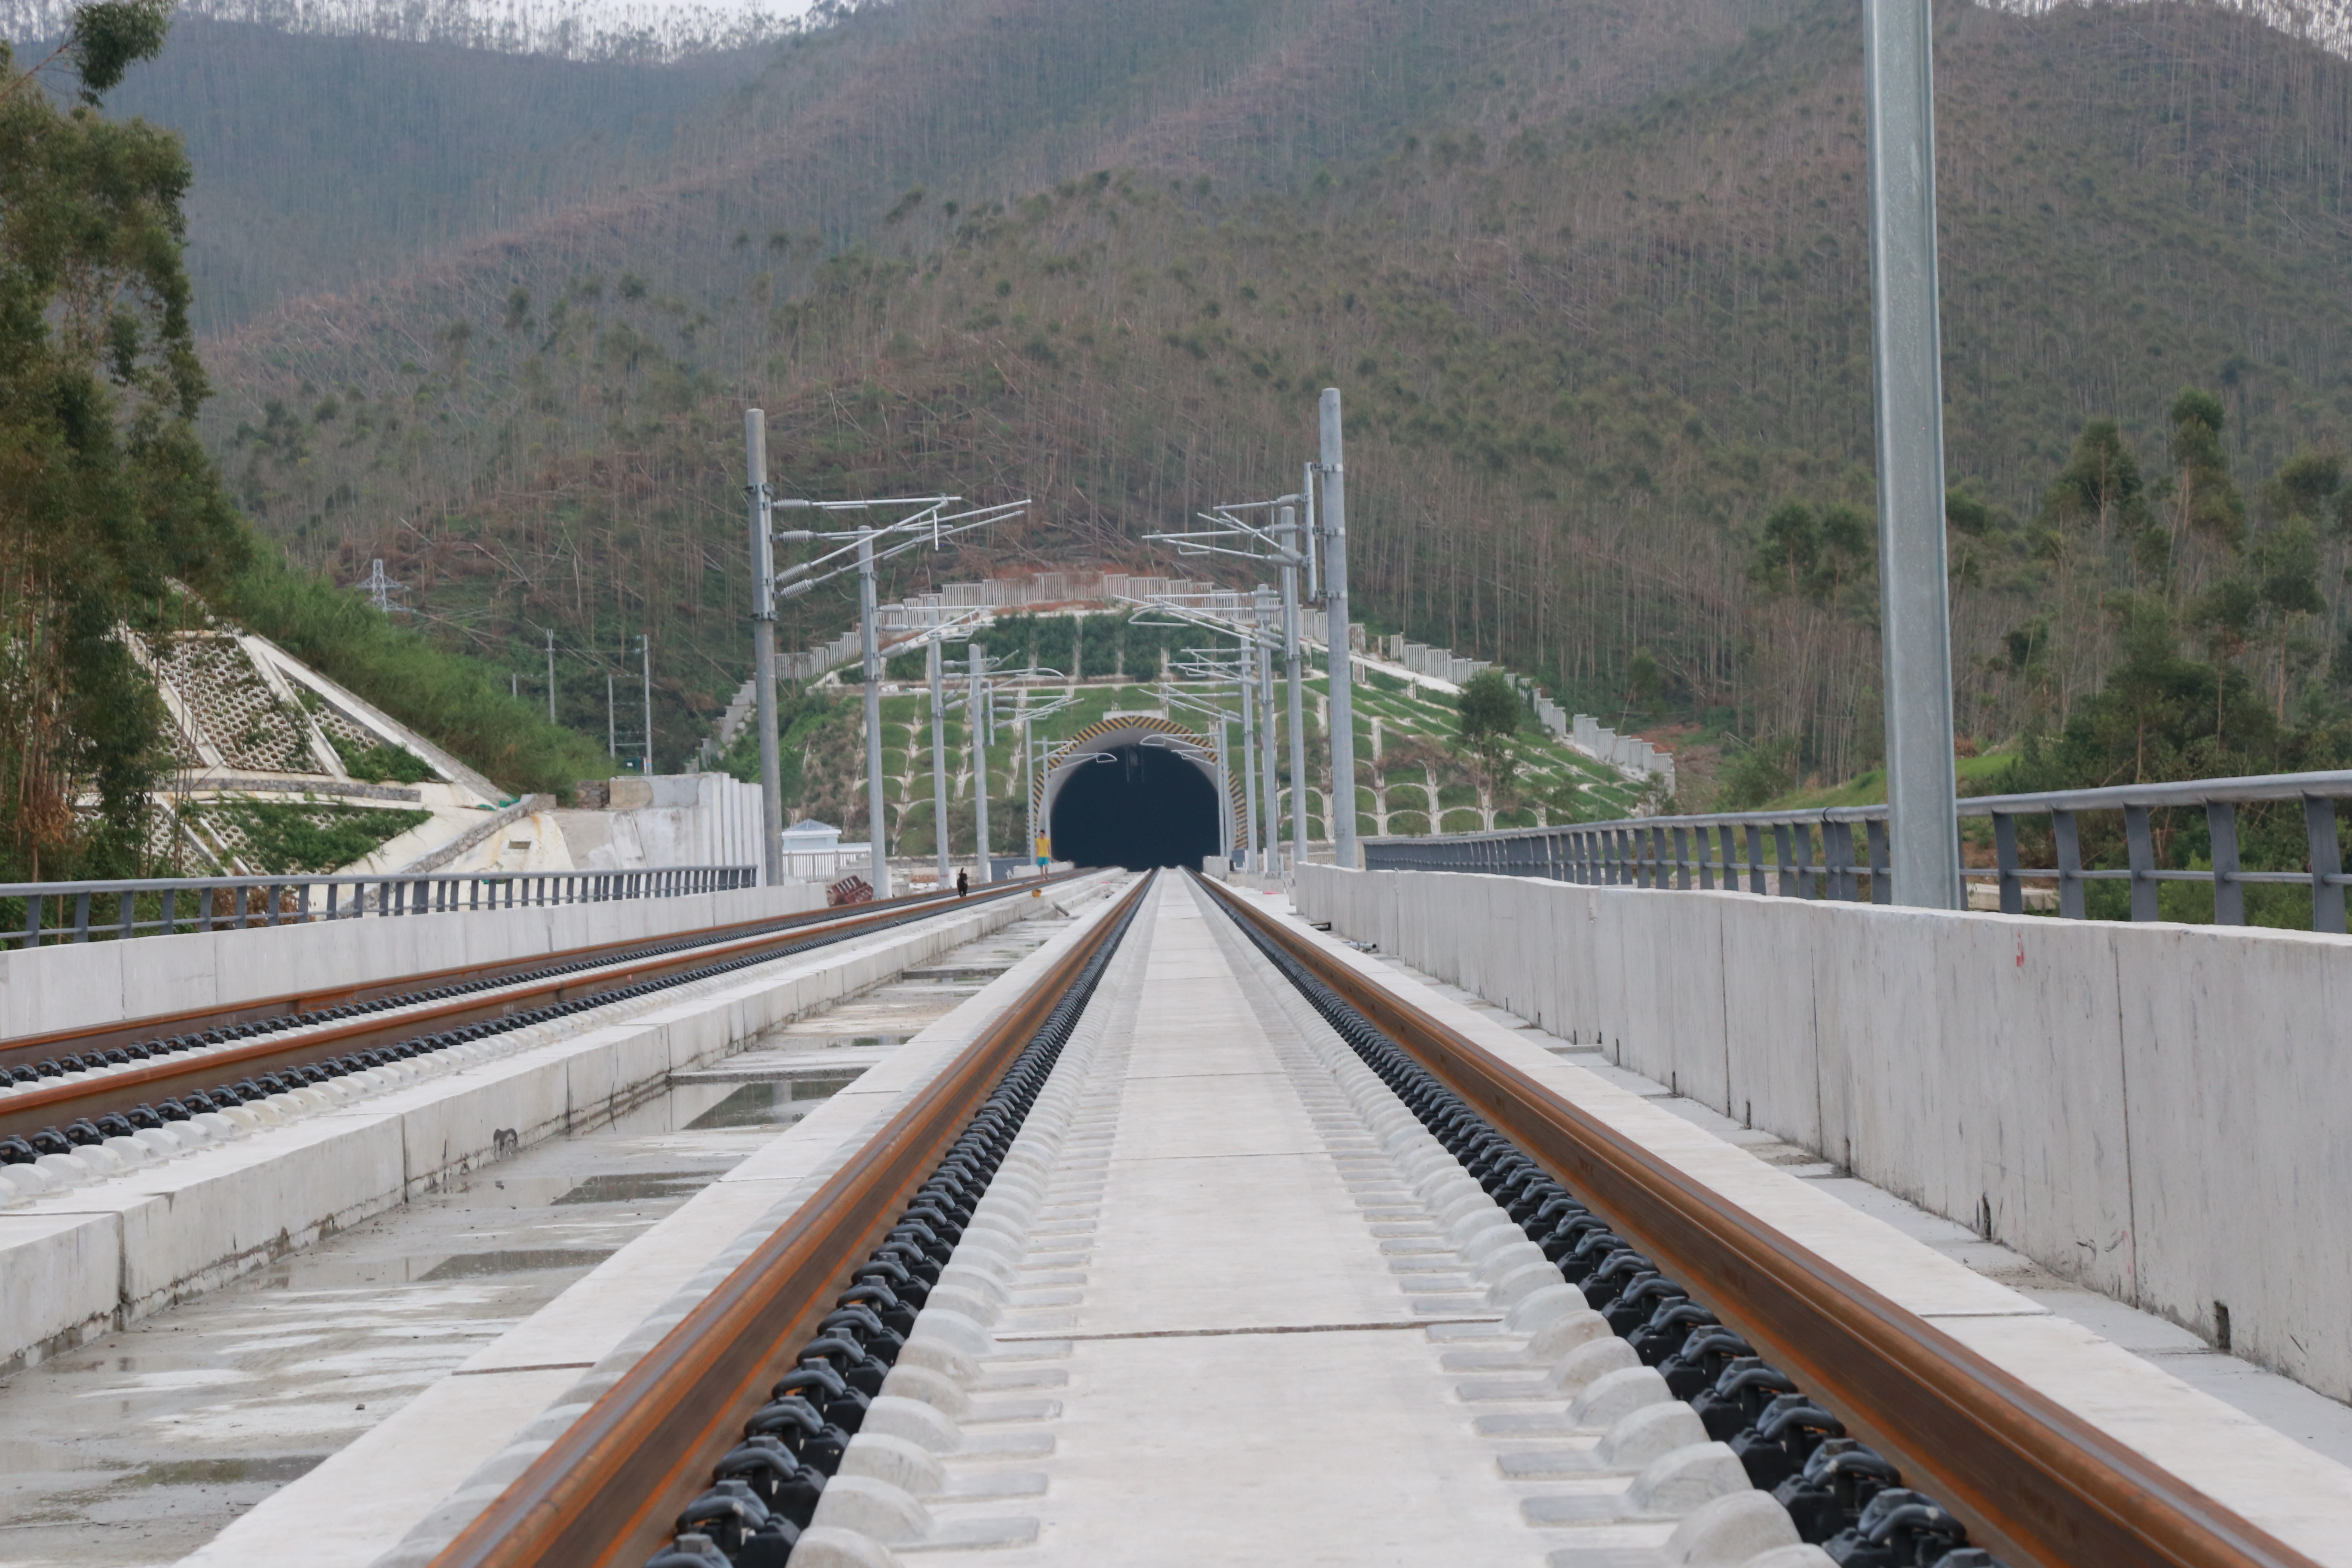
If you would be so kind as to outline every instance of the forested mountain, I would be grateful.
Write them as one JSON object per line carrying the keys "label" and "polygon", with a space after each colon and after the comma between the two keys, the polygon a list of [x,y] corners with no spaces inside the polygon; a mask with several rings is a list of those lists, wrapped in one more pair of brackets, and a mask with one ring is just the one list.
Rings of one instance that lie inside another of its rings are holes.
{"label": "forested mountain", "polygon": [[369,37],[316,35],[186,14],[176,18],[163,56],[135,68],[109,100],[112,113],[141,116],[179,132],[198,175],[188,199],[188,263],[200,330],[217,333],[282,300],[382,279],[457,246],[669,175],[681,161],[710,156],[711,146],[696,133],[713,120],[728,89],[757,73],[757,57],[736,51],[675,62],[578,61],[434,43],[393,43]]}
{"label": "forested mountain", "polygon": [[[566,648],[567,720],[602,730],[601,668],[635,630],[654,633],[674,756],[743,667],[739,410],[763,404],[778,480],[801,494],[948,488],[981,499],[1034,494],[1035,521],[916,572],[1076,556],[1143,563],[1142,535],[1209,501],[1291,489],[1311,444],[1314,388],[1347,390],[1358,598],[1370,620],[1526,668],[1612,715],[1632,701],[1796,743],[1805,767],[1847,772],[1876,744],[1860,36],[1850,6],[1827,0],[898,0],[867,5],[749,58],[652,68],[478,56],[472,101],[536,80],[541,110],[441,119],[445,168],[412,186],[451,204],[446,247],[419,228],[315,227],[320,292],[285,300],[210,342],[211,438],[247,512],[299,561],[352,579],[382,555],[421,608],[528,672],[550,625]],[[2187,637],[2211,589],[2274,571],[2269,535],[2300,515],[2272,479],[2298,453],[2339,451],[2352,435],[2352,66],[2239,12],[2199,5],[2053,9],[2034,16],[1950,5],[1938,16],[1945,322],[1963,726],[1987,738],[2059,724],[2125,652],[2114,595],[2152,590]],[[2215,661],[2275,647],[2277,710],[2337,692],[2347,541],[2327,512],[2311,536],[2315,609],[2248,611]],[[2095,543],[2052,495],[2085,423],[2106,418],[2147,480],[2138,517],[2189,516],[2217,478],[2254,500],[2237,533],[2097,516]],[[2211,461],[2180,447],[2183,384],[2212,392]],[[483,172],[509,169],[519,206],[482,217]],[[789,637],[832,630],[847,607],[802,600]],[[680,73],[608,91],[564,72],[613,70]],[[224,132],[220,184],[267,193]]]}

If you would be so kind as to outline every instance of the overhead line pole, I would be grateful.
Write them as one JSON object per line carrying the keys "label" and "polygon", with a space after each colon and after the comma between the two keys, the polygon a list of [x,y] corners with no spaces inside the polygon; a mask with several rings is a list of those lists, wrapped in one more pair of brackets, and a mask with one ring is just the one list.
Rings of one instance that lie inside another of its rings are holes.
{"label": "overhead line pole", "polygon": [[547,630],[546,661],[547,670],[548,714],[551,724],[556,721],[555,647],[554,633],[551,627]]}
{"label": "overhead line pole", "polygon": [[[1284,609],[1284,647],[1286,673],[1290,763],[1292,781],[1291,816],[1293,869],[1307,863],[1307,834],[1306,804],[1307,784],[1303,713],[1303,689],[1297,566],[1287,560],[1281,564]],[[1296,510],[1285,506],[1278,512],[1277,536],[1287,540],[1292,553],[1303,554]]]}
{"label": "overhead line pole", "polygon": [[992,859],[988,813],[990,785],[987,753],[991,715],[984,712],[983,673],[984,655],[982,644],[976,637],[969,645],[970,689],[968,710],[974,784],[977,882],[984,886],[992,883]]}
{"label": "overhead line pole", "polygon": [[931,704],[930,721],[934,784],[934,831],[938,883],[943,889],[949,881],[950,867],[948,809],[948,786],[945,758],[943,661],[940,643],[935,638],[927,643],[927,672]]}
{"label": "overhead line pole", "polygon": [[642,634],[640,637],[643,687],[643,714],[645,726],[644,747],[644,773],[650,778],[655,771],[654,739],[650,696],[650,634]]}
{"label": "overhead line pole", "polygon": [[[1260,871],[1268,876],[1279,875],[1279,806],[1276,728],[1271,652],[1263,636],[1256,642],[1256,671],[1260,695],[1260,764],[1265,802]],[[1264,630],[1272,610],[1262,588],[1257,596],[1260,630]]]}
{"label": "overhead line pole", "polygon": [[875,899],[891,897],[887,859],[887,820],[881,769],[880,693],[881,665],[878,653],[877,612],[873,529],[860,529],[856,539],[866,757],[870,881]]}
{"label": "overhead line pole", "polygon": [[1242,649],[1242,664],[1239,683],[1241,694],[1240,748],[1235,759],[1243,780],[1245,808],[1242,861],[1244,868],[1255,870],[1259,833],[1258,795],[1255,762],[1255,706],[1248,647]]}
{"label": "overhead line pole", "polygon": [[1954,910],[1963,906],[1958,837],[1943,445],[1930,0],[1864,0],[1883,662],[1893,902]]}
{"label": "overhead line pole", "polygon": [[1340,392],[1337,387],[1326,387],[1319,397],[1322,559],[1329,673],[1330,755],[1334,851],[1338,865],[1353,868],[1358,861],[1352,717],[1352,659],[1349,635],[1345,513],[1345,476]]}
{"label": "overhead line pole", "polygon": [[768,886],[779,886],[782,879],[780,735],[778,730],[773,556],[762,409],[746,410],[747,477],[753,580],[752,607],[755,695],[761,773],[763,879]]}

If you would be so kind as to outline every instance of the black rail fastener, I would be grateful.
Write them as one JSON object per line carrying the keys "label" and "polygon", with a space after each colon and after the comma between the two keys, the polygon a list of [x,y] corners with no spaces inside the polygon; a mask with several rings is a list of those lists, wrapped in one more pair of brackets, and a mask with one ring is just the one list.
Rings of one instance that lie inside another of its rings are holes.
{"label": "black rail fastener", "polygon": [[729,1451],[713,1470],[713,1488],[679,1516],[676,1539],[649,1560],[645,1568],[770,1568],[770,1549],[756,1533],[744,1534],[731,1554],[720,1515],[741,1517],[713,1500],[732,1482],[730,1496],[758,1497],[762,1477],[779,1474],[780,1459],[746,1451],[765,1438],[797,1462],[793,1498],[781,1518],[804,1526],[898,1352],[971,1215],[1060,1057],[1140,906],[1131,906],[1065,992],[925,1181],[913,1193],[898,1219],[798,1353],[796,1368],[772,1385],[770,1401],[746,1422],[744,1445]]}

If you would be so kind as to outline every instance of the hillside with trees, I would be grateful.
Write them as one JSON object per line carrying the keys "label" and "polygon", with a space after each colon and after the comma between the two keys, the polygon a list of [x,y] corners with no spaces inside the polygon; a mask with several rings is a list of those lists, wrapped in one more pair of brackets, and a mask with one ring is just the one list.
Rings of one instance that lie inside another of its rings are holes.
{"label": "hillside with trees", "polygon": [[[745,403],[768,408],[772,468],[786,493],[1034,495],[1033,521],[906,564],[889,590],[1076,557],[1143,565],[1142,535],[1207,502],[1292,488],[1322,384],[1347,391],[1358,603],[1369,621],[1532,672],[1574,706],[1734,732],[1801,775],[1857,773],[1878,746],[1860,37],[1849,8],[1823,1],[1175,0],[1139,8],[1067,0],[893,0],[840,10],[757,49],[671,61],[469,56],[498,115],[445,120],[412,210],[446,202],[448,237],[305,220],[314,290],[278,299],[204,344],[217,391],[202,427],[239,507],[300,568],[348,584],[383,558],[421,624],[533,692],[551,629],[562,721],[602,742],[604,675],[635,671],[632,637],[652,634],[664,765],[686,756],[747,664],[737,444]],[[2347,537],[2331,514],[2277,503],[2352,438],[2352,300],[2342,286],[2352,182],[2352,66],[2327,50],[2222,5],[2058,6],[2032,15],[1952,5],[1939,16],[1938,69],[1955,627],[1963,728],[1983,739],[2063,732],[2159,613],[2167,646],[2260,688],[2282,734],[2344,698]],[[2136,466],[2153,528],[2067,497],[2093,438]],[[632,89],[630,141],[618,146],[572,71],[688,72]],[[847,601],[824,594],[794,604],[787,643],[818,641],[849,619]],[[221,132],[214,182],[267,207],[268,182]],[[2196,523],[2218,474],[2245,500],[2241,533]],[[2186,386],[2220,412],[2192,461],[2176,414]],[[512,141],[530,199],[504,207],[492,133]],[[363,137],[329,146],[318,180],[370,162]],[[418,133],[373,98],[362,120],[404,146]],[[424,55],[368,80],[430,82]],[[260,79],[236,114],[278,124]],[[2311,590],[2266,589],[2292,556]],[[2256,598],[2242,614],[2212,595],[2242,582]],[[345,37],[359,51],[446,47]]]}

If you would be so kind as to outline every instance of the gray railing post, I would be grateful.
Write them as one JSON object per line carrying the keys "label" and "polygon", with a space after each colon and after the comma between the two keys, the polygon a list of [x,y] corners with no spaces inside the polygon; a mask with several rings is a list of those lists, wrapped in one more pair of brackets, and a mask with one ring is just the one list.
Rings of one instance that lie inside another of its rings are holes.
{"label": "gray railing post", "polygon": [[1762,896],[1767,890],[1762,852],[1765,829],[1763,825],[1751,823],[1748,825],[1745,836],[1749,880],[1749,891]]}
{"label": "gray railing post", "polygon": [[2344,885],[2332,879],[2341,874],[2341,854],[2333,800],[2325,796],[2305,795],[2304,805],[2312,882],[2312,930],[2340,934],[2347,930]]}
{"label": "gray railing post", "polygon": [[2206,805],[2211,853],[2216,924],[2244,925],[2244,886],[2234,879],[2240,868],[2234,805],[2225,802],[2210,802]]}
{"label": "gray railing post", "polygon": [[1824,822],[1822,832],[1827,898],[1833,901],[1853,901],[1858,894],[1858,883],[1853,876],[1851,825],[1843,821]]}
{"label": "gray railing post", "polygon": [[1688,855],[1688,834],[1685,827],[1678,826],[1671,829],[1674,848],[1675,886],[1678,889],[1686,890],[1691,887],[1691,869]]}
{"label": "gray railing post", "polygon": [[1775,892],[1781,897],[1798,896],[1793,888],[1794,854],[1790,824],[1780,823],[1773,826],[1773,837],[1776,852],[1775,869]]}
{"label": "gray railing post", "polygon": [[2155,860],[2149,807],[2126,805],[2125,812],[2131,893],[2130,918],[2133,921],[2159,920],[2158,884],[2154,879]]}
{"label": "gray railing post", "polygon": [[119,928],[117,941],[130,941],[135,934],[135,923],[137,889],[125,889],[118,895],[118,917]]}
{"label": "gray railing post", "polygon": [[1866,847],[1872,880],[1872,903],[1891,906],[1893,874],[1888,859],[1888,837],[1885,820],[1874,818],[1866,824]]}
{"label": "gray railing post", "polygon": [[1992,816],[1999,878],[1999,906],[2001,913],[2022,914],[2021,881],[2018,875],[2018,858],[2014,819],[2011,813],[1994,813]]}
{"label": "gray railing post", "polygon": [[89,939],[90,896],[89,890],[82,890],[75,900],[76,917],[74,941],[78,943],[86,943]]}
{"label": "gray railing post", "polygon": [[1798,897],[1807,899],[1813,898],[1812,847],[1813,830],[1810,823],[1797,823],[1793,826]]}
{"label": "gray railing post", "polygon": [[37,893],[26,899],[27,917],[26,931],[26,946],[30,949],[38,949],[41,930],[43,897]]}
{"label": "gray railing post", "polygon": [[2062,918],[2078,920],[2086,918],[2085,889],[2082,875],[2078,829],[2075,813],[2060,809],[2053,812],[2053,829],[2059,871],[2059,910]]}

